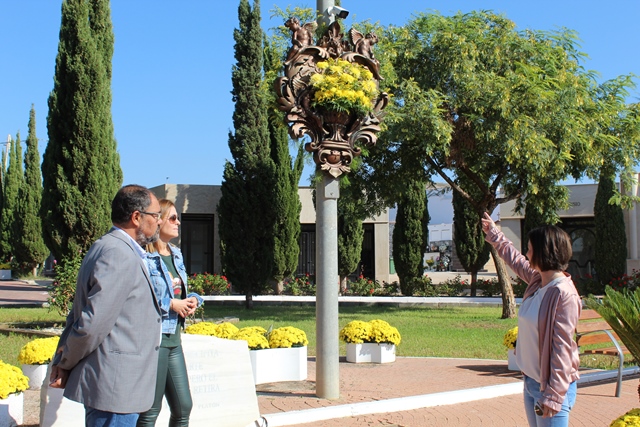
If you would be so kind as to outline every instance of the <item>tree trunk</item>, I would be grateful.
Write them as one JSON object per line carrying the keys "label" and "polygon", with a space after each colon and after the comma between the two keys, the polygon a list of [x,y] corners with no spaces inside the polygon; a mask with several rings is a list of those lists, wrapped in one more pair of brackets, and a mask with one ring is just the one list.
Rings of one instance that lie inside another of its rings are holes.
{"label": "tree trunk", "polygon": [[347,282],[348,276],[342,276],[340,277],[339,288],[339,292],[341,295],[345,295],[347,291]]}
{"label": "tree trunk", "polygon": [[471,297],[475,297],[477,294],[477,271],[472,271],[471,274],[470,294]]}
{"label": "tree trunk", "polygon": [[282,280],[270,279],[271,283],[271,287],[276,295],[282,295],[284,288],[284,280]]}
{"label": "tree trunk", "polygon": [[245,297],[245,305],[246,309],[253,309],[253,301],[252,294],[251,290],[247,290]]}
{"label": "tree trunk", "polygon": [[493,246],[491,246],[490,249],[496,268],[498,279],[502,292],[502,319],[512,318],[516,317],[516,307],[514,295],[510,279],[506,265]]}

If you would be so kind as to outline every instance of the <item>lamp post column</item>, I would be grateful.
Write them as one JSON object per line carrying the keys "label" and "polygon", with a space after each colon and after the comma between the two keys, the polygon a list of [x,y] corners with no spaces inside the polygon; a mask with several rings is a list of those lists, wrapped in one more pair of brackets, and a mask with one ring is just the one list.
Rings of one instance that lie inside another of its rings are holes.
{"label": "lamp post column", "polygon": [[339,180],[328,174],[322,173],[322,185],[318,188],[316,200],[316,281],[317,285],[316,300],[316,395],[321,398],[336,399],[340,398],[339,381],[339,350],[338,297],[339,281],[338,266],[337,217],[337,204],[339,196]]}
{"label": "lamp post column", "polygon": [[[340,398],[339,381],[339,365],[338,282],[339,284],[337,241],[337,203],[339,196],[339,180],[327,173],[322,173],[322,184],[317,193],[316,204],[316,280],[317,286],[316,303],[316,393],[318,397],[334,400]],[[333,21],[333,17],[327,13],[328,9],[335,5],[334,0],[317,0],[318,24],[327,26]]]}

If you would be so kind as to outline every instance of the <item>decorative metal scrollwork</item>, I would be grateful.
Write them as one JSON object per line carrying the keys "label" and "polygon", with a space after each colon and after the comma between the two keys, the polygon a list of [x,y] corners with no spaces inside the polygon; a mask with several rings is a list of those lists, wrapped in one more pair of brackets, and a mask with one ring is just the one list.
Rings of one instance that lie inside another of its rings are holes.
{"label": "decorative metal scrollwork", "polygon": [[378,40],[375,34],[371,33],[365,36],[353,28],[349,32],[349,39],[345,39],[338,22],[333,22],[315,46],[313,42],[313,23],[302,24],[295,18],[291,18],[284,24],[292,31],[292,46],[289,51],[284,66],[284,75],[275,81],[275,89],[280,110],[285,112],[291,137],[297,139],[305,135],[310,137],[311,141],[305,145],[305,149],[314,154],[314,159],[318,167],[337,178],[343,173],[348,173],[353,157],[361,154],[360,146],[372,146],[376,143],[384,108],[388,103],[388,95],[382,92],[372,101],[370,110],[366,114],[355,111],[338,111],[316,105],[313,101],[314,89],[311,84],[311,76],[321,72],[317,64],[330,58],[343,60],[363,66],[370,71],[378,87],[381,79],[379,62],[374,57],[373,46]]}

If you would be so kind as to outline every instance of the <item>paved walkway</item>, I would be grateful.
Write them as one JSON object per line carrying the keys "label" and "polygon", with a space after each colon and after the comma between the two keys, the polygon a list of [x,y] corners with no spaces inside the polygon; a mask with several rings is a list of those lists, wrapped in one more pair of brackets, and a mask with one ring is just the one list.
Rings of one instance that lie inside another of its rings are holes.
{"label": "paved walkway", "polygon": [[[393,363],[380,365],[348,363],[341,357],[340,370],[340,399],[333,401],[318,398],[315,394],[315,359],[309,358],[307,382],[276,383],[257,386],[260,412],[268,421],[268,427],[291,425],[311,427],[401,426],[405,427],[442,426],[502,426],[506,427],[527,426],[523,408],[521,374],[507,370],[506,360],[447,359],[443,358],[399,358]],[[614,397],[615,383],[614,379],[595,382],[587,382],[594,372],[583,372],[584,383],[579,384],[577,402],[572,412],[570,426],[607,426],[618,416],[635,407],[639,407],[637,391],[640,375],[625,376],[620,398]]]}
{"label": "paved walkway", "polygon": [[53,282],[50,280],[36,281],[2,280],[0,283],[0,307],[22,307],[47,306],[48,297],[47,287]]}
{"label": "paved walkway", "polygon": [[[445,359],[441,358],[399,358],[393,363],[380,365],[347,363],[342,357],[340,364],[340,398],[336,400],[319,399],[315,394],[315,358],[308,358],[308,381],[261,385],[257,387],[260,412],[268,421],[268,427],[295,425],[310,427],[346,427],[375,426],[398,427],[451,426],[483,426],[510,427],[527,426],[522,403],[522,386],[520,374],[507,369],[506,360]],[[625,377],[620,398],[614,397],[615,379],[579,384],[577,402],[572,412],[570,426],[607,427],[614,418],[635,407],[640,407],[637,391],[640,377],[636,374]],[[14,281],[0,281],[0,307],[40,306],[48,300],[45,285]],[[582,374],[586,381],[594,374],[590,371]]]}

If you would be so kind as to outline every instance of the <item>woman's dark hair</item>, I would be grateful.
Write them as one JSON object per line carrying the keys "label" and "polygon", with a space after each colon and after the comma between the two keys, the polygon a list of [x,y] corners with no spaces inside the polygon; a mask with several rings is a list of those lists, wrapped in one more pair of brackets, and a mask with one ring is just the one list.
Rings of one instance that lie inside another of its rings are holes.
{"label": "woman's dark hair", "polygon": [[115,224],[122,224],[128,222],[132,214],[136,211],[145,211],[151,204],[151,192],[146,187],[138,185],[132,184],[123,187],[118,191],[112,202],[111,220]]}
{"label": "woman's dark hair", "polygon": [[529,260],[532,265],[538,268],[542,271],[548,271],[552,270],[565,271],[572,256],[572,247],[569,235],[559,227],[551,225],[546,225],[531,230],[528,234],[528,239],[531,244],[532,250],[532,259]]}

